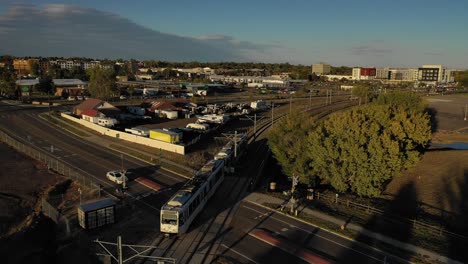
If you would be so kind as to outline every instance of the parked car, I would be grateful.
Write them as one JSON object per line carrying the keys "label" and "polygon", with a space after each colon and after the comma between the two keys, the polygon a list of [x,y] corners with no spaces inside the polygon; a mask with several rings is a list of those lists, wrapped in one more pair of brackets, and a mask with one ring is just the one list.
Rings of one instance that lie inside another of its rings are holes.
{"label": "parked car", "polygon": [[77,96],[76,99],[80,101],[84,100],[83,96]]}
{"label": "parked car", "polygon": [[125,100],[128,98],[124,95],[121,95],[120,98],[120,100]]}
{"label": "parked car", "polygon": [[76,98],[72,96],[69,96],[67,99],[67,101],[76,101]]}
{"label": "parked car", "polygon": [[111,171],[107,172],[106,176],[109,180],[114,182],[118,184],[123,184],[124,180],[126,183],[128,180],[128,178],[126,176],[127,172],[122,170],[117,170],[115,171]]}

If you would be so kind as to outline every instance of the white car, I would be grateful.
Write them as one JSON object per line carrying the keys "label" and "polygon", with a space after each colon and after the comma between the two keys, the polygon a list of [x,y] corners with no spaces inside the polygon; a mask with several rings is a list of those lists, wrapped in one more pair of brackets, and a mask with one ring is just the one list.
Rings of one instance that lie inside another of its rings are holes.
{"label": "white car", "polygon": [[76,101],[76,98],[72,96],[70,96],[66,99],[69,101]]}
{"label": "white car", "polygon": [[77,96],[76,99],[80,101],[84,100],[83,96]]}
{"label": "white car", "polygon": [[127,172],[126,171],[118,170],[116,171],[111,171],[107,172],[106,177],[110,180],[118,184],[123,184],[124,180],[126,182],[128,182],[128,178],[125,176]]}

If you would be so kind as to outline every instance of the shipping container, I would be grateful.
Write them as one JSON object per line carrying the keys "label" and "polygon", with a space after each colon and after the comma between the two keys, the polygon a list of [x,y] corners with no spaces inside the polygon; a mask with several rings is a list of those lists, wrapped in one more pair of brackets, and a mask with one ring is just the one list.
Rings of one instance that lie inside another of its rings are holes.
{"label": "shipping container", "polygon": [[154,130],[150,130],[150,138],[153,139],[158,140],[169,143],[173,144],[181,142],[180,141],[180,135],[177,133],[160,129],[152,129]]}
{"label": "shipping container", "polygon": [[85,204],[78,206],[78,219],[79,225],[83,228],[88,230],[115,223],[115,215],[116,202],[109,198],[95,201]]}

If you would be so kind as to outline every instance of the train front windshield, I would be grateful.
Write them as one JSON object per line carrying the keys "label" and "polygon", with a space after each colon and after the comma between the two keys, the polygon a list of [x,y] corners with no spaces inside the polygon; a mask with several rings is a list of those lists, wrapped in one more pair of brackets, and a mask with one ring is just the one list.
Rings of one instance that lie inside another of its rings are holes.
{"label": "train front windshield", "polygon": [[171,213],[167,212],[163,212],[161,220],[161,224],[177,225],[178,223],[178,218],[176,213],[175,215],[172,211]]}

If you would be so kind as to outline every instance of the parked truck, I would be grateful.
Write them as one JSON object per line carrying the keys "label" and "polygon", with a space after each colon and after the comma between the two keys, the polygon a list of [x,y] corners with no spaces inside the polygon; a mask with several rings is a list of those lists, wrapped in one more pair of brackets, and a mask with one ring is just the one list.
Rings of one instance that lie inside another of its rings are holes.
{"label": "parked truck", "polygon": [[179,143],[180,141],[180,137],[179,133],[171,132],[173,131],[168,131],[160,129],[152,129],[154,130],[150,130],[149,138],[169,143],[174,144]]}

